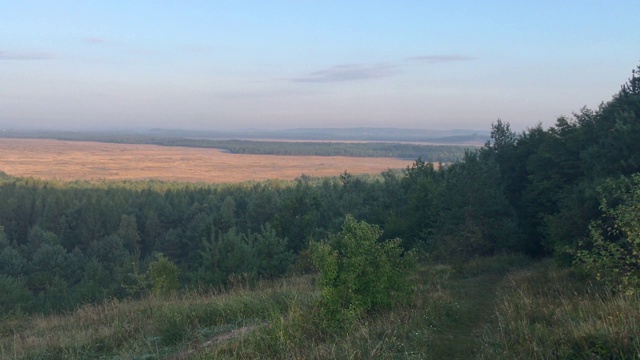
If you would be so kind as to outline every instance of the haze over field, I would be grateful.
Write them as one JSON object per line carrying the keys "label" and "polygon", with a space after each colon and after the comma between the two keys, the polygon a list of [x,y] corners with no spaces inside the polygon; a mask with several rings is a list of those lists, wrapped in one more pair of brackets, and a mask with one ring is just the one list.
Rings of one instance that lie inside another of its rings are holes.
{"label": "haze over field", "polygon": [[541,121],[550,126],[557,116],[587,106],[593,108],[618,90],[620,81],[637,62],[640,39],[635,1],[558,1],[520,2],[494,1],[305,2],[291,1],[176,2],[128,1],[90,2],[54,1],[0,1],[0,128],[53,129],[138,129],[161,128],[206,129],[273,129],[309,127],[396,127],[430,129],[487,129],[499,116],[518,130]]}

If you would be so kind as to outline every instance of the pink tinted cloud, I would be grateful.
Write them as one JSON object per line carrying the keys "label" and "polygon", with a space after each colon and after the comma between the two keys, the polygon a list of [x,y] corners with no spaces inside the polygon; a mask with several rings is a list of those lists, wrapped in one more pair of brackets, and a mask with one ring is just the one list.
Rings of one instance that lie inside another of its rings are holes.
{"label": "pink tinted cloud", "polygon": [[390,64],[377,64],[373,65],[357,64],[343,64],[320,70],[311,73],[304,77],[292,79],[295,82],[331,82],[352,81],[373,79],[391,76],[396,74],[396,65]]}

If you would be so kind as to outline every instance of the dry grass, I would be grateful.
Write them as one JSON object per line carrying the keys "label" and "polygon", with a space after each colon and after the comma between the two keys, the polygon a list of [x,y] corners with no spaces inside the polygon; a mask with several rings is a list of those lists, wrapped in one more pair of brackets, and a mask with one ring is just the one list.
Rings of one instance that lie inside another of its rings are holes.
{"label": "dry grass", "polygon": [[0,139],[0,170],[12,175],[68,181],[77,180],[141,180],[154,179],[170,181],[220,183],[226,182],[257,181],[269,179],[291,180],[303,174],[314,176],[335,176],[345,171],[355,174],[377,173],[390,168],[406,168],[412,162],[390,158],[367,158],[349,157],[258,155],[230,154],[217,149],[209,149],[147,145],[117,144],[34,139]]}
{"label": "dry grass", "polygon": [[556,269],[547,262],[541,269],[527,270],[511,273],[499,291],[495,310],[496,322],[489,325],[483,331],[483,351],[479,359],[640,359],[640,296],[615,293],[599,285],[591,284],[569,269]]}
{"label": "dry grass", "polygon": [[4,319],[0,324],[0,359],[217,359],[222,358],[267,359],[457,359],[638,358],[638,299],[617,296],[606,297],[594,288],[587,288],[568,273],[529,264],[525,258],[504,256],[479,260],[469,266],[426,265],[419,268],[412,279],[416,294],[410,304],[359,319],[341,329],[327,327],[316,306],[318,295],[313,275],[295,276],[254,284],[239,282],[230,290],[211,293],[188,292],[168,298],[148,297],[138,300],[109,301],[95,305],[87,305],[67,314],[43,317],[36,315]]}
{"label": "dry grass", "polygon": [[138,300],[110,300],[101,304],[87,305],[67,314],[43,316],[36,315],[4,319],[0,324],[0,359],[46,359],[145,358],[153,359],[168,358],[194,358],[195,354],[250,333],[264,324],[264,317],[271,313],[287,312],[292,304],[308,304],[317,296],[311,276],[298,276],[269,281],[261,281],[252,288],[241,284],[227,291],[202,293],[193,291],[167,298],[151,296]]}

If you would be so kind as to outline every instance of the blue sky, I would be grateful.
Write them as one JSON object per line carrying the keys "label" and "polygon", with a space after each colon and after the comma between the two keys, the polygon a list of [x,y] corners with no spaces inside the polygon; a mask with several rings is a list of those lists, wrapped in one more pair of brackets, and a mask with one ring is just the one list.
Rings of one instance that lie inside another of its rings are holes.
{"label": "blue sky", "polygon": [[559,115],[569,115],[585,105],[593,109],[616,93],[640,61],[640,26],[637,1],[302,1],[0,1],[0,126],[6,128],[72,129],[109,128],[141,129],[158,128],[216,129],[322,127],[395,127],[437,129],[461,128],[486,130],[498,117],[511,123],[516,130],[541,122],[550,126]]}

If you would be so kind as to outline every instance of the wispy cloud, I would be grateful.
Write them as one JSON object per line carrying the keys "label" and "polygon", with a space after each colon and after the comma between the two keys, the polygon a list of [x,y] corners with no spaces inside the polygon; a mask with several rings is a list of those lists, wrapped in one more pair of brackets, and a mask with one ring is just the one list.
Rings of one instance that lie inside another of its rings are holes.
{"label": "wispy cloud", "polygon": [[313,72],[305,77],[291,79],[295,82],[337,82],[348,81],[365,80],[386,77],[396,74],[396,65],[386,63],[388,64],[377,64],[373,65],[357,64],[346,64],[334,66],[329,68]]}
{"label": "wispy cloud", "polygon": [[0,51],[0,60],[44,60],[53,59],[54,55],[50,53],[44,52],[12,52]]}
{"label": "wispy cloud", "polygon": [[460,55],[429,55],[425,56],[416,56],[407,58],[408,61],[414,61],[432,63],[457,62],[475,60],[475,58],[470,56]]}

